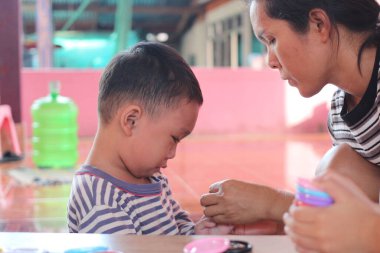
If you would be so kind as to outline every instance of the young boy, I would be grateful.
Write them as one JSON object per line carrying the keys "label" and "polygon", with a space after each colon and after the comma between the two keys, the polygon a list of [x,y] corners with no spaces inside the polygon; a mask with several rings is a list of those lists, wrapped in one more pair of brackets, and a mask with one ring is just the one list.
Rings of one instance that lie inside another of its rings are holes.
{"label": "young boy", "polygon": [[92,148],[85,163],[75,175],[68,205],[68,224],[70,233],[114,233],[146,235],[144,234],[187,235],[197,233],[205,234],[216,233],[228,233],[232,228],[228,226],[218,226],[204,219],[195,225],[172,197],[167,178],[159,170],[167,167],[167,161],[175,157],[177,146],[181,140],[191,133],[195,125],[203,98],[197,79],[190,68],[175,50],[163,44],[142,42],[138,44],[129,51],[116,56],[105,69],[100,82],[98,104],[99,126]]}

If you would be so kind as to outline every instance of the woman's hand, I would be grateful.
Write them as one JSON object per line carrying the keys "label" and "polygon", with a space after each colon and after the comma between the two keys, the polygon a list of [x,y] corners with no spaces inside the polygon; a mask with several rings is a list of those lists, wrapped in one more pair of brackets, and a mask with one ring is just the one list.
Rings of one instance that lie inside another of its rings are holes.
{"label": "woman's hand", "polygon": [[226,180],[215,183],[210,186],[210,193],[204,194],[201,198],[201,205],[205,207],[204,212],[205,215],[217,223],[228,224],[251,224],[259,220],[266,219],[270,219],[280,221],[283,214],[289,207],[293,199],[292,195],[288,193],[276,190],[266,186],[258,185],[235,180]]}
{"label": "woman's hand", "polygon": [[299,252],[326,252],[330,253],[345,252],[379,252],[379,248],[370,248],[373,247],[379,247],[380,207],[374,203],[351,181],[335,173],[328,173],[327,175],[315,181],[315,185],[331,195],[335,201],[333,205],[326,207],[291,206],[288,213],[284,215],[285,231],[296,245]]}

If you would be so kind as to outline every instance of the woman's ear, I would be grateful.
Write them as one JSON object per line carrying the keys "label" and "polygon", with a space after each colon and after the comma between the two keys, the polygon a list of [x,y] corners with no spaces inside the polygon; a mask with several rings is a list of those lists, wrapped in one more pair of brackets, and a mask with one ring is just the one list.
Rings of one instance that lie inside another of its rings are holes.
{"label": "woman's ear", "polygon": [[321,40],[321,42],[326,42],[330,39],[331,27],[331,23],[330,19],[325,11],[321,9],[315,8],[317,9],[312,9],[309,13],[309,25],[310,31],[312,31],[317,34]]}
{"label": "woman's ear", "polygon": [[124,133],[129,136],[132,135],[133,131],[136,127],[141,117],[142,113],[141,107],[136,105],[128,105],[122,109],[121,113],[120,122],[120,126]]}

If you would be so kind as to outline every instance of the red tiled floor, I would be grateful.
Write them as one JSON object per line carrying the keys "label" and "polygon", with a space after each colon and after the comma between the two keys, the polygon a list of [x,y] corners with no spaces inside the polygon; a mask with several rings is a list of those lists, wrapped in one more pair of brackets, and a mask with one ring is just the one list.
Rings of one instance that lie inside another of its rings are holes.
{"label": "red tiled floor", "polygon": [[[205,135],[191,136],[179,145],[176,158],[169,162],[168,168],[163,171],[168,177],[175,199],[194,216],[198,216],[203,212],[198,200],[202,194],[208,191],[208,186],[214,182],[225,179],[231,178],[268,185],[278,188],[292,190],[297,176],[311,177],[318,162],[322,155],[331,145],[330,139],[327,134],[305,135],[297,135],[262,136],[246,134],[248,135]],[[0,231],[18,231],[61,232],[66,231],[66,204],[71,185],[45,186],[19,186],[6,175],[10,171],[4,167],[20,166],[20,164],[14,163],[0,165],[0,224]],[[91,138],[81,140],[79,150],[82,162],[85,158],[91,146]],[[27,152],[27,156],[21,165],[32,166],[31,159]]]}

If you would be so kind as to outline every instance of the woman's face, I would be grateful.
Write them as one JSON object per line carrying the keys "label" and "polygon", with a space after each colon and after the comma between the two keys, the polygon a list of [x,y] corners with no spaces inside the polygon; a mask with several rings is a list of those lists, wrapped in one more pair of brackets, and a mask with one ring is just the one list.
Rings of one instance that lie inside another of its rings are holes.
{"label": "woman's face", "polygon": [[253,1],[250,7],[250,14],[252,27],[257,38],[266,46],[267,52],[267,64],[272,68],[279,69],[282,79],[288,80],[289,84],[297,88],[302,96],[306,97],[310,97],[318,93],[326,84],[329,77],[329,66],[331,63],[331,47],[330,43],[322,43],[318,33],[318,27],[310,22],[310,28],[308,32],[302,34],[295,32],[287,21],[268,17],[265,11],[265,1]]}

